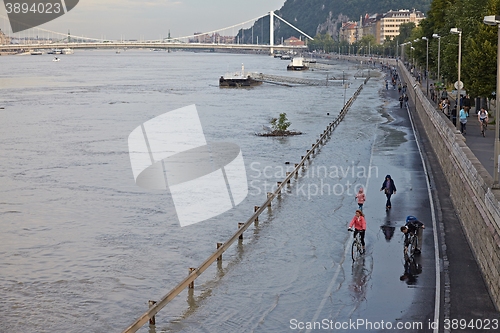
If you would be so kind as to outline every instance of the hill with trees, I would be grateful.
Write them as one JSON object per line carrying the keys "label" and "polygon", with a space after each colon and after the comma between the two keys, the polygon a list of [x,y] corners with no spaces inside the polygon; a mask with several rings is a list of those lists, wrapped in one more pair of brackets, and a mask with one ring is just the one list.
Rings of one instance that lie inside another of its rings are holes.
{"label": "hill with trees", "polygon": [[[338,32],[342,22],[349,20],[357,21],[360,17],[367,14],[384,13],[390,10],[407,9],[416,9],[425,13],[430,7],[432,0],[321,0],[286,0],[282,8],[274,12],[288,22],[296,26],[310,36],[326,33],[334,38],[338,37]],[[256,43],[257,38],[260,44],[264,44],[269,43],[269,15],[256,21],[252,28],[240,30],[238,34],[241,43]],[[275,21],[275,41],[288,38],[291,36],[298,36],[298,32],[291,28],[280,20]]]}

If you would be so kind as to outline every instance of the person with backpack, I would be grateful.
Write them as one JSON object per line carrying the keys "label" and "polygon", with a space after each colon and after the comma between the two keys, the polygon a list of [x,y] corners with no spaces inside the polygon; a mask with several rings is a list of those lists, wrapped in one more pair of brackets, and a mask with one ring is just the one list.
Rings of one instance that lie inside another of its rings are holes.
{"label": "person with backpack", "polygon": [[478,113],[478,120],[480,124],[481,132],[483,135],[484,137],[484,131],[487,126],[488,120],[488,113],[483,106],[480,111]]}
{"label": "person with backpack", "polygon": [[415,250],[415,254],[420,254],[421,252],[422,238],[423,230],[425,227],[423,223],[418,220],[415,216],[407,216],[406,220],[406,224],[400,228],[405,236],[404,244],[406,249],[409,245],[410,235],[417,235],[417,245]]}

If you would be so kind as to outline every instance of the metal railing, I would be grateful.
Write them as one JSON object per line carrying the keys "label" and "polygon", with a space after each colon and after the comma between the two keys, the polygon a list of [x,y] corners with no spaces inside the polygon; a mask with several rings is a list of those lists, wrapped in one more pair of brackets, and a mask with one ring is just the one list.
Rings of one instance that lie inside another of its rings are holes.
{"label": "metal railing", "polygon": [[[260,73],[247,73],[253,79],[265,82],[272,83],[287,83],[300,85],[319,86],[327,86],[329,85],[334,86],[338,86],[342,85],[342,80],[337,79],[333,76],[327,76],[325,80],[313,79],[286,76],[266,74]],[[331,81],[335,79],[337,81]]]}

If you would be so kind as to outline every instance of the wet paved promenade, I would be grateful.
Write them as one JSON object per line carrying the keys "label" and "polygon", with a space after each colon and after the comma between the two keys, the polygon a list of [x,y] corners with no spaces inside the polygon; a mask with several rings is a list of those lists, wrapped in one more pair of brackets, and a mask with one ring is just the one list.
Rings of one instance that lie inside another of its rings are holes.
{"label": "wet paved promenade", "polygon": [[[481,273],[459,221],[450,198],[448,185],[442,174],[440,166],[422,127],[417,120],[417,134],[425,150],[428,167],[432,170],[432,180],[433,192],[440,235],[441,259],[443,266],[441,283],[443,296],[441,316],[443,322],[464,319],[469,323],[472,319],[480,323],[484,323],[490,320],[500,320],[500,314],[494,305],[488,292]],[[490,124],[486,137],[482,137],[476,113],[472,108],[468,118],[465,142],[485,168],[492,175],[494,168],[493,164],[494,126]],[[491,332],[493,328],[483,329],[468,327],[464,329],[453,329],[452,332]],[[426,84],[424,79],[421,86],[422,91],[426,92]],[[396,89],[393,93],[395,99],[398,93]],[[410,110],[415,106],[410,102]],[[444,328],[444,324],[439,331],[441,332]]]}

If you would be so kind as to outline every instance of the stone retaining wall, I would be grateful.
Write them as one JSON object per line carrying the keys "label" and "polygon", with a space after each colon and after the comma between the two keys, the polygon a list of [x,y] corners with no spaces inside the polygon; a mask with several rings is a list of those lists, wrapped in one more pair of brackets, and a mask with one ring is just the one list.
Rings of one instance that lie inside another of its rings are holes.
{"label": "stone retaining wall", "polygon": [[465,143],[464,138],[446,118],[443,114],[437,111],[425,96],[420,87],[403,65],[399,61],[399,68],[401,79],[409,85],[407,92],[416,105],[415,111],[418,115],[417,121],[421,121],[431,144],[436,154],[450,188],[451,199],[458,214],[467,238],[482,272],[496,307],[500,310],[500,195],[499,190],[491,190],[493,179]]}

